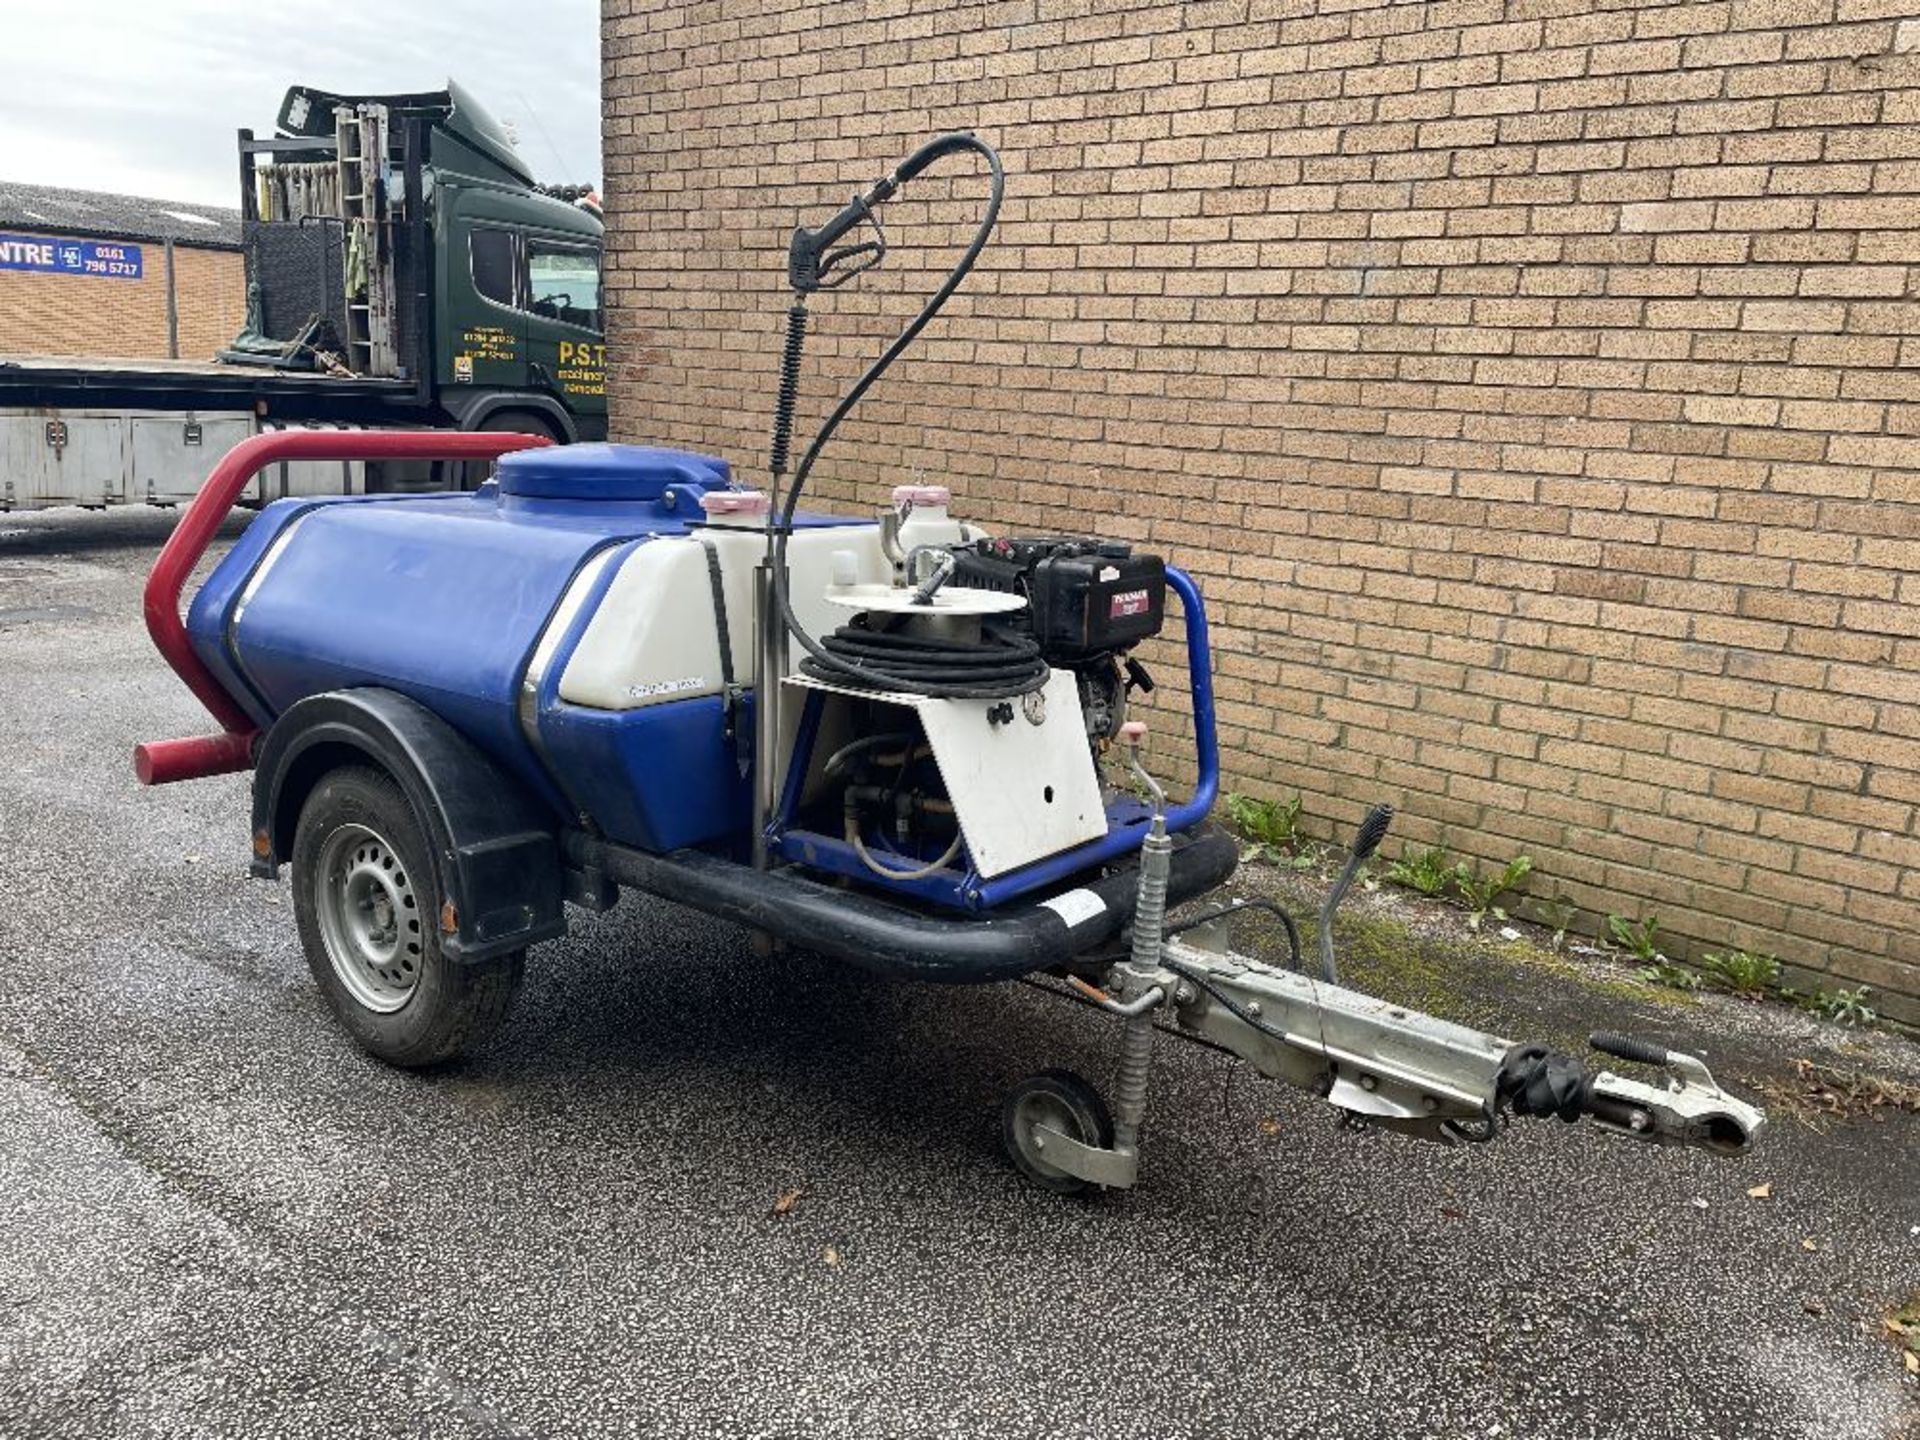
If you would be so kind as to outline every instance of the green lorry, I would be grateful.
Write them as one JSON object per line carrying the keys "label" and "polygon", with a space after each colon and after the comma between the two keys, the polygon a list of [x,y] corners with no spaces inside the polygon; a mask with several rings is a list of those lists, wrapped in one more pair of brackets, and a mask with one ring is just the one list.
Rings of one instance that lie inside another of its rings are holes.
{"label": "green lorry", "polygon": [[[589,187],[539,185],[504,128],[459,85],[415,94],[341,95],[299,85],[286,92],[271,138],[240,130],[239,153],[248,313],[246,329],[218,356],[199,361],[0,355],[0,510],[63,504],[173,503],[194,493],[215,458],[250,433],[294,426],[408,427],[527,431],[561,441],[605,438],[606,414],[600,215]],[[474,482],[476,475],[454,467],[330,465],[285,466],[258,481],[257,501],[289,494],[418,489]]]}

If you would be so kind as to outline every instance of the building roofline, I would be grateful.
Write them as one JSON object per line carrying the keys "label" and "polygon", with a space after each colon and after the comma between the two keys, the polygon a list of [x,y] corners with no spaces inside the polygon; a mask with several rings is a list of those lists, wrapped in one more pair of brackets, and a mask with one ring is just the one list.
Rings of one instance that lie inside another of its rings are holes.
{"label": "building roofline", "polygon": [[242,218],[238,209],[183,201],[0,180],[0,230],[54,238],[65,237],[147,244],[167,244],[220,251],[239,251],[243,245]]}

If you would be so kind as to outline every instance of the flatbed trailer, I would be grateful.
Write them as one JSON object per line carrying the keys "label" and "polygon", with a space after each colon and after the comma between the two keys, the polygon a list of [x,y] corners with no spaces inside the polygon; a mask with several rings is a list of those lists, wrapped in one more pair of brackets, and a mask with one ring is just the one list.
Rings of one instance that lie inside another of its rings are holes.
{"label": "flatbed trailer", "polygon": [[90,408],[177,409],[184,405],[207,410],[249,410],[263,418],[274,417],[283,406],[298,411],[302,418],[348,421],[369,418],[389,409],[396,418],[422,408],[416,385],[409,381],[386,377],[259,369],[214,361],[160,360],[0,353],[0,394],[8,406],[55,408],[83,403]]}
{"label": "flatbed trailer", "polygon": [[[138,362],[105,358],[0,356],[0,513],[71,504],[98,510],[126,504],[173,505],[192,499],[211,459],[252,436],[288,429],[352,429],[433,423],[412,401],[414,387],[401,380],[252,370],[213,362],[162,361]],[[433,467],[373,464],[371,485],[367,463],[294,461],[275,466],[259,475],[241,502],[256,505],[291,496],[434,488],[445,480]]]}
{"label": "flatbed trailer", "polygon": [[[576,200],[584,187],[545,188],[536,182],[499,125],[456,84],[439,91],[397,95],[338,95],[296,85],[285,94],[273,137],[237,132],[249,314],[246,328],[220,356],[197,360],[0,354],[0,511],[63,505],[175,504],[196,494],[212,456],[255,434],[301,428],[432,429],[529,433],[564,442],[605,437],[604,348],[599,295],[601,220]],[[484,475],[478,466],[373,461],[346,466],[281,465],[277,483],[251,498],[469,487]]]}

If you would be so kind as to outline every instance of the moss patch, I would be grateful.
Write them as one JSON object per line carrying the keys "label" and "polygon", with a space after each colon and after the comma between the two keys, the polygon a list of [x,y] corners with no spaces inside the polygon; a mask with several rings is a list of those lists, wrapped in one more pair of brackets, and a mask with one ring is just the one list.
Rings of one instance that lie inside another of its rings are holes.
{"label": "moss patch", "polygon": [[[1613,968],[1599,968],[1553,952],[1529,938],[1507,939],[1495,933],[1469,931],[1457,909],[1389,892],[1355,893],[1335,921],[1335,945],[1343,985],[1462,1024],[1544,1043],[1580,1054],[1594,1028],[1632,1028],[1637,1018],[1694,1007],[1693,996],[1647,983]],[[1314,924],[1320,895],[1315,879],[1250,865],[1241,869],[1236,885],[1275,900],[1296,917],[1310,970],[1318,967]],[[1234,945],[1275,966],[1288,963],[1286,939],[1278,924],[1253,912],[1235,924]]]}

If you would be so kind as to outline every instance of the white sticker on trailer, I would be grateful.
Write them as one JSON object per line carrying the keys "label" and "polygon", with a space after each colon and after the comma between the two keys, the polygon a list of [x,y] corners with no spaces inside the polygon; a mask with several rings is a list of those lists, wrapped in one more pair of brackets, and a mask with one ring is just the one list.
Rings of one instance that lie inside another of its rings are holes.
{"label": "white sticker on trailer", "polygon": [[1087,889],[1079,888],[1040,902],[1041,906],[1053,910],[1070,928],[1105,914],[1107,909],[1105,902],[1095,893]]}

